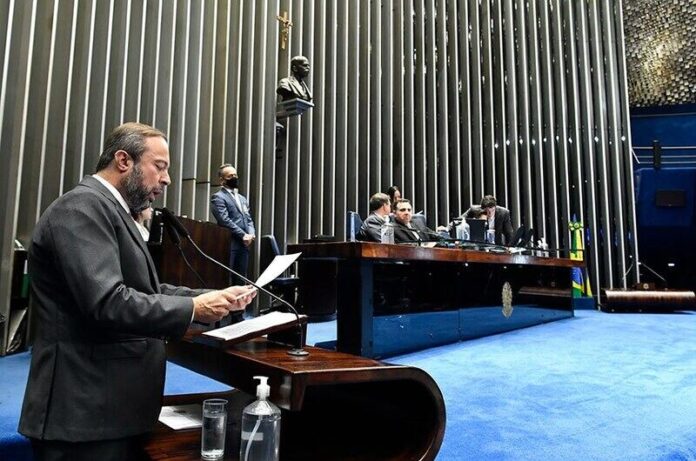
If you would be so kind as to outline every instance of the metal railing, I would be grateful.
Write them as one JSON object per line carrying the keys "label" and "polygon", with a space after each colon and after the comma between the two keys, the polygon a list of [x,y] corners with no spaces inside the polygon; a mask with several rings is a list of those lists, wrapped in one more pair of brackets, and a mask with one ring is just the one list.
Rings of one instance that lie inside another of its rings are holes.
{"label": "metal railing", "polygon": [[[633,158],[636,164],[640,166],[654,166],[659,167],[663,165],[678,166],[689,166],[696,165],[696,146],[662,146],[657,142],[650,146],[633,146]],[[642,153],[646,151],[650,153]]]}

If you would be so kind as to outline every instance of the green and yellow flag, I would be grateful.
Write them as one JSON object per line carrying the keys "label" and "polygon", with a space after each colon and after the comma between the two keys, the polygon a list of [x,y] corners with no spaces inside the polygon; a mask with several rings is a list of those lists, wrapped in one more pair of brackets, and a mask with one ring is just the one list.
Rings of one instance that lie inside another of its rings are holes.
{"label": "green and yellow flag", "polygon": [[[583,223],[579,221],[571,221],[569,227],[571,234],[571,249],[570,256],[571,260],[584,260],[583,227]],[[590,288],[589,278],[585,277],[584,268],[575,267],[572,271],[572,297],[592,296],[591,286]]]}

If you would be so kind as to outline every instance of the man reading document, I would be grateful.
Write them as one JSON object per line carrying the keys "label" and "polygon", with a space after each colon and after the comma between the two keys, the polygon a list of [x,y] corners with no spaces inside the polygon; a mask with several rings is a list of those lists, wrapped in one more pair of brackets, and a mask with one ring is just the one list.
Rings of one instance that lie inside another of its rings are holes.
{"label": "man reading document", "polygon": [[197,290],[160,283],[153,262],[133,217],[148,207],[170,182],[168,172],[170,162],[167,138],[162,132],[143,124],[127,123],[116,128],[107,138],[94,175],[85,177],[76,187],[59,198],[44,212],[35,228],[29,253],[29,272],[31,277],[37,327],[31,366],[18,432],[31,438],[36,460],[133,460],[142,457],[143,437],[156,423],[160,410],[165,374],[165,339],[180,339],[193,320],[209,323],[220,320],[230,312],[243,310],[256,294],[250,286],[235,286],[222,290]]}

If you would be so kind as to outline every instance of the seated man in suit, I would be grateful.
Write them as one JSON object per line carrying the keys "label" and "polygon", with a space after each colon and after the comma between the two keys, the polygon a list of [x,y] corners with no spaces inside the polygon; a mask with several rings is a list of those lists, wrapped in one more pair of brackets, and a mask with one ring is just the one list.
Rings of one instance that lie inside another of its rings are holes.
{"label": "seated man in suit", "polygon": [[375,193],[370,199],[369,205],[371,214],[365,219],[357,236],[358,240],[364,241],[381,242],[381,230],[385,223],[391,211],[391,205],[389,196],[383,193]]}
{"label": "seated man in suit", "polygon": [[495,233],[495,243],[499,245],[510,243],[513,237],[513,228],[511,222],[510,210],[497,205],[496,198],[490,194],[483,197],[480,206],[473,206],[464,213],[463,218],[478,218],[485,211],[488,222],[488,229],[494,229]]}
{"label": "seated man in suit", "polygon": [[395,208],[395,221],[394,235],[395,243],[414,243],[424,241],[435,241],[440,239],[437,233],[423,225],[418,221],[412,221],[412,207],[409,199],[401,199],[397,201]]}

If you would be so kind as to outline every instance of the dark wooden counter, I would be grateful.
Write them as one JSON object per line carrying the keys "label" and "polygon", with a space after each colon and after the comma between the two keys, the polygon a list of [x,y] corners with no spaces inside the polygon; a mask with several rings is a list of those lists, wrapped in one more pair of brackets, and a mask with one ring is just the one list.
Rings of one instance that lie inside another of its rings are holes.
{"label": "dark wooden counter", "polygon": [[289,245],[288,253],[302,252],[299,267],[301,309],[310,317],[328,318],[332,313],[337,314],[337,350],[367,357],[385,357],[465,339],[499,333],[573,316],[571,296],[571,270],[584,265],[582,261],[508,253],[502,248],[491,248],[487,251],[359,242],[332,242]]}
{"label": "dark wooden counter", "polygon": [[[370,359],[307,346],[310,355],[298,358],[286,354],[287,346],[260,339],[240,344],[224,350],[210,345],[189,340],[168,344],[169,359],[180,365],[211,377],[250,394],[254,393],[256,386],[253,375],[270,376],[271,400],[281,408],[281,460],[434,460],[441,445],[445,426],[445,409],[442,395],[437,385],[427,373],[414,367],[392,365]],[[200,447],[200,430],[173,431],[160,426],[147,448],[152,459],[198,460]],[[224,459],[237,459],[233,447]],[[182,401],[196,401],[195,396],[188,396]]]}
{"label": "dark wooden counter", "polygon": [[471,250],[456,248],[430,248],[423,246],[388,244],[365,242],[329,242],[325,243],[288,244],[288,253],[302,252],[304,258],[327,258],[391,260],[431,261],[461,263],[483,263],[556,267],[584,267],[584,262],[565,258],[541,257],[529,255],[505,253],[497,251],[492,246],[490,251]]}

